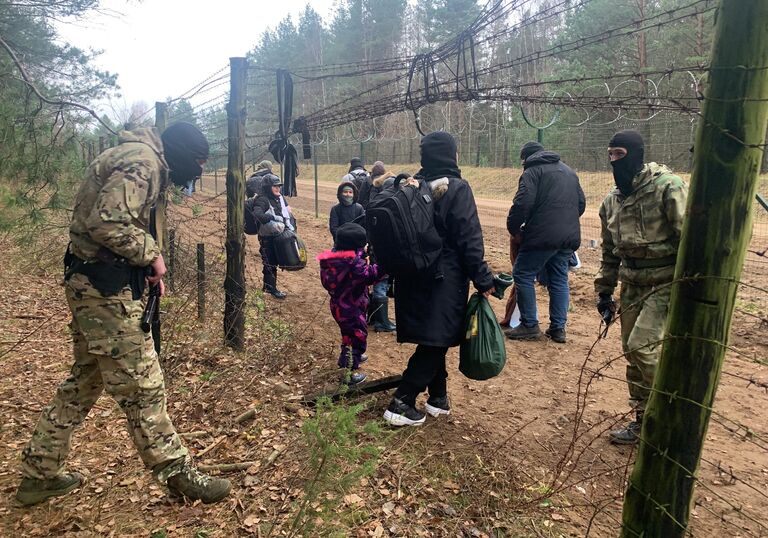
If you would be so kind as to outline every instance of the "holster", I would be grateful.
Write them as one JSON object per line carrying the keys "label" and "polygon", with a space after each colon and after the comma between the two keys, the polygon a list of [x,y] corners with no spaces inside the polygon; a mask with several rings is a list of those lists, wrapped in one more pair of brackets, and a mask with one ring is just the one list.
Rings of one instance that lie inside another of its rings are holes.
{"label": "holster", "polygon": [[81,274],[87,277],[90,283],[105,297],[113,296],[119,294],[126,286],[130,286],[133,300],[139,300],[143,296],[146,285],[147,268],[132,265],[124,258],[118,256],[105,247],[100,247],[97,252],[95,260],[84,260],[73,254],[69,246],[64,254],[64,279],[68,280],[74,274]]}

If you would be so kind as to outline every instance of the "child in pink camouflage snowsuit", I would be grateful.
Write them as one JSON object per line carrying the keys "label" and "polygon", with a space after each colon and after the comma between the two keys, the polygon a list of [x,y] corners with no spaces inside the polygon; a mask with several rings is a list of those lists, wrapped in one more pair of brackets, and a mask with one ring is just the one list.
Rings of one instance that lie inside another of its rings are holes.
{"label": "child in pink camouflage snowsuit", "polygon": [[365,229],[360,225],[353,223],[347,223],[338,228],[336,235],[336,251],[326,250],[317,256],[320,263],[322,285],[330,293],[330,310],[340,329],[342,338],[341,350],[338,361],[338,367],[345,368],[351,367],[353,371],[348,383],[353,384],[362,382],[366,377],[365,373],[357,372],[367,345],[367,327],[366,314],[369,301],[368,287],[382,277],[377,265],[367,263],[363,250],[367,241]]}

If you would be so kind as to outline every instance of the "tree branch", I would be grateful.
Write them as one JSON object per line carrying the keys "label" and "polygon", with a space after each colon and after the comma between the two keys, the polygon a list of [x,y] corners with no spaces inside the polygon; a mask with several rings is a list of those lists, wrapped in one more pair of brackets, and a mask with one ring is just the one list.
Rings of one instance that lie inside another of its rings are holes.
{"label": "tree branch", "polygon": [[84,105],[75,102],[64,100],[58,100],[50,99],[42,94],[31,80],[26,71],[23,65],[18,58],[14,51],[0,35],[0,44],[7,52],[22,76],[23,81],[32,92],[44,103],[55,106],[76,108],[85,111],[98,121],[101,125],[114,135],[118,135],[109,125],[102,121],[95,111]]}

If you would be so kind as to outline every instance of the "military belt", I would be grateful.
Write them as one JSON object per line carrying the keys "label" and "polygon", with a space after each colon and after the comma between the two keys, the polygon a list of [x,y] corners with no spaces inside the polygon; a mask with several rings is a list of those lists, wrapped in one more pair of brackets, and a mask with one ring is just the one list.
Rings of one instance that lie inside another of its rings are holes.
{"label": "military belt", "polygon": [[81,274],[87,277],[93,286],[105,297],[117,295],[127,286],[131,287],[133,300],[139,300],[144,293],[147,268],[130,265],[126,259],[116,255],[105,247],[101,247],[97,253],[95,260],[84,260],[75,255],[69,246],[64,257],[64,277],[66,281],[74,274]]}
{"label": "military belt", "polygon": [[630,269],[638,269],[659,268],[671,266],[674,266],[676,262],[676,256],[670,256],[662,258],[622,258],[622,265]]}

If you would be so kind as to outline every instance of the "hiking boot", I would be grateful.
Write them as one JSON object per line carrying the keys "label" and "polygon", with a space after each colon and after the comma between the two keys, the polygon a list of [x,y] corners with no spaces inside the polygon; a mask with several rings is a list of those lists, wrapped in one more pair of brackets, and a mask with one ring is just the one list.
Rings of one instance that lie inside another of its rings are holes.
{"label": "hiking boot", "polygon": [[625,445],[633,445],[639,443],[640,434],[642,425],[643,413],[639,412],[637,414],[636,420],[629,423],[626,427],[609,432],[610,441],[612,444]]}
{"label": "hiking boot", "polygon": [[341,383],[351,386],[361,383],[367,379],[367,374],[360,372],[351,372],[348,376],[346,371],[341,376]]}
{"label": "hiking boot", "polygon": [[396,329],[396,325],[389,320],[388,313],[388,308],[389,300],[385,298],[382,300],[377,300],[373,303],[375,309],[370,319],[374,322],[374,332],[394,332]]}
{"label": "hiking boot", "polygon": [[79,473],[73,472],[71,473],[63,473],[53,478],[44,480],[28,478],[23,478],[16,492],[16,500],[24,506],[29,506],[37,504],[49,498],[64,495],[79,487],[84,482],[84,477]]}
{"label": "hiking boot", "polygon": [[413,406],[394,396],[383,416],[388,423],[393,426],[415,426],[422,425],[426,419],[426,415],[418,410]]}
{"label": "hiking boot", "polygon": [[550,328],[545,331],[545,335],[549,338],[554,342],[559,343],[566,343],[566,334],[564,328]]}
{"label": "hiking boot", "polygon": [[450,415],[450,404],[447,395],[441,396],[430,396],[427,401],[425,407],[426,412],[433,417],[437,417],[441,415]]}
{"label": "hiking boot", "polygon": [[231,487],[230,481],[226,479],[213,477],[199,471],[189,463],[185,463],[181,471],[168,478],[167,482],[167,486],[172,496],[179,497],[185,497],[191,500],[200,500],[204,503],[208,504],[217,502],[223,499],[230,493]]}
{"label": "hiking boot", "polygon": [[264,287],[263,291],[273,296],[274,298],[279,299],[284,299],[286,296],[286,294],[275,287]]}
{"label": "hiking boot", "polygon": [[505,329],[504,332],[509,339],[516,340],[537,340],[541,339],[542,335],[538,324],[532,327],[526,327],[521,324],[514,328]]}

